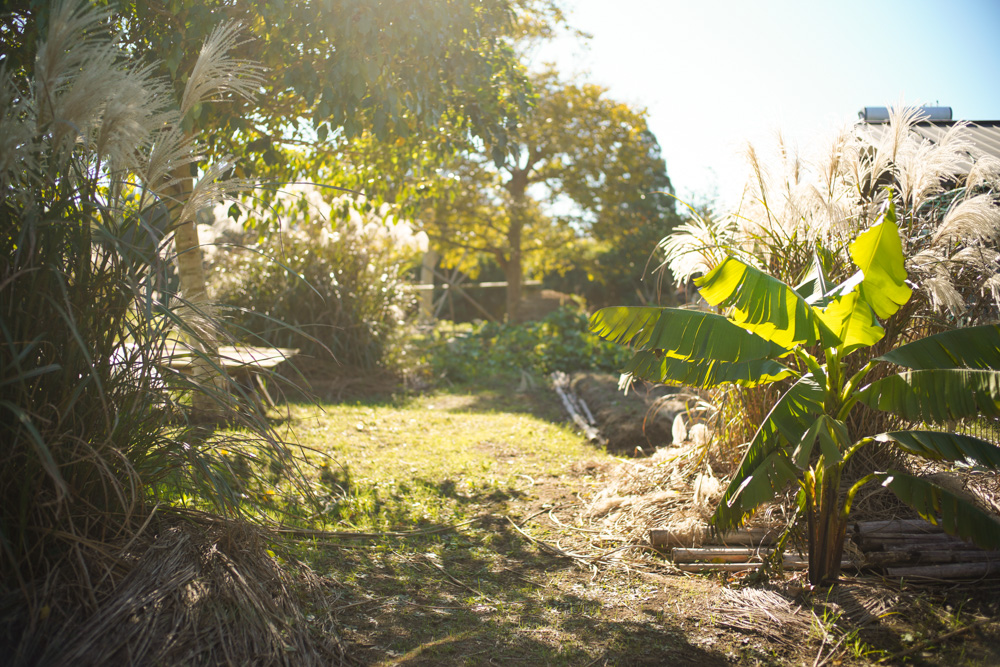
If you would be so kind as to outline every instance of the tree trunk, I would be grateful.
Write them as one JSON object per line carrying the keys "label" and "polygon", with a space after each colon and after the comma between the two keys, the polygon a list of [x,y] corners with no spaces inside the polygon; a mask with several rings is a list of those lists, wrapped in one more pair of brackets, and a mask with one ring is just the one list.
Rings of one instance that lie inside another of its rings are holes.
{"label": "tree trunk", "polygon": [[522,292],[522,269],[521,254],[519,250],[515,252],[512,249],[508,261],[504,263],[503,267],[505,278],[507,282],[506,295],[506,299],[507,319],[508,323],[517,323],[520,313],[520,304]]}
{"label": "tree trunk", "polygon": [[430,324],[434,322],[436,315],[433,308],[434,284],[434,270],[441,256],[435,250],[429,249],[424,254],[421,270],[420,283],[428,288],[420,292],[420,302],[419,315],[421,323],[426,324]]}
{"label": "tree trunk", "polygon": [[823,474],[816,498],[807,498],[807,509],[809,540],[809,583],[818,586],[834,583],[840,576],[841,561],[846,533],[847,521],[840,516],[839,490],[840,472]]}
{"label": "tree trunk", "polygon": [[209,359],[218,356],[212,328],[203,261],[203,254],[198,235],[196,218],[192,217],[184,222],[178,219],[193,188],[193,180],[183,167],[183,172],[172,174],[180,181],[170,192],[172,212],[174,223],[174,240],[177,257],[180,292],[184,302],[181,312],[188,329],[185,333],[197,353],[192,360],[191,373],[197,388],[192,395],[192,406],[196,417],[200,419],[217,419],[221,413],[219,403],[212,398],[212,393],[223,391],[216,369]]}
{"label": "tree trunk", "polygon": [[528,169],[514,170],[511,174],[511,178],[506,185],[512,199],[509,212],[510,224],[507,235],[509,254],[507,261],[502,265],[507,283],[506,297],[507,313],[507,322],[514,323],[518,321],[520,304],[522,293],[522,275],[523,267],[521,243],[523,229],[525,225],[527,212],[526,191],[528,183]]}

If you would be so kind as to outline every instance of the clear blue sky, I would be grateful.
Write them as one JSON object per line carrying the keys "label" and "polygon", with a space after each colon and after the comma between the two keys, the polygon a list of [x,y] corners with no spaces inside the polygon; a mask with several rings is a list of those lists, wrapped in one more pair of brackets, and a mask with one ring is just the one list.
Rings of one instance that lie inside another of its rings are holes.
{"label": "clear blue sky", "polygon": [[565,0],[571,25],[594,36],[587,45],[567,38],[546,46],[534,55],[535,64],[554,60],[563,73],[577,73],[610,89],[612,96],[649,110],[651,128],[659,139],[675,189],[682,198],[695,199],[716,193],[724,202],[738,199],[746,172],[740,153],[748,139],[763,148],[773,148],[778,130],[807,155],[839,127],[854,122],[861,107],[903,103],[951,106],[957,119],[1000,119],[1000,0],[952,0],[948,2],[886,0],[818,2],[807,0]]}

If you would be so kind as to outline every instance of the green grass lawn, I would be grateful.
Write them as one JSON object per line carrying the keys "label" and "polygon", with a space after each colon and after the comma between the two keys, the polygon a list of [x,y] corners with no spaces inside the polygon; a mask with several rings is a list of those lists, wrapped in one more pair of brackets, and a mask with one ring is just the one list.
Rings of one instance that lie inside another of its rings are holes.
{"label": "green grass lawn", "polygon": [[[665,560],[595,566],[586,556],[594,554],[582,515],[589,498],[602,489],[618,460],[583,439],[567,423],[557,398],[543,387],[521,393],[500,388],[467,387],[377,401],[290,405],[278,426],[288,441],[302,446],[310,498],[293,490],[287,469],[266,473],[275,493],[263,494],[275,517],[291,528],[272,547],[287,564],[304,563],[324,581],[330,608],[314,610],[319,627],[336,627],[354,660],[372,665],[767,665],[812,664],[824,650],[830,655],[819,664],[865,665],[945,632],[937,611],[945,604],[938,595],[909,598],[906,615],[892,614],[876,626],[860,630],[848,620],[789,642],[727,626],[718,610],[723,578],[671,574]],[[1000,636],[984,627],[956,642],[920,653],[921,664],[964,664],[996,664]],[[975,618],[967,614],[948,627]]]}
{"label": "green grass lawn", "polygon": [[494,392],[454,392],[416,397],[383,404],[324,405],[322,411],[308,405],[293,406],[291,412],[297,441],[311,451],[307,456],[317,467],[306,474],[311,474],[321,507],[319,519],[326,529],[387,530],[461,521],[489,506],[526,494],[534,475],[554,475],[583,458],[604,456],[562,423],[556,405],[522,395],[507,396]]}

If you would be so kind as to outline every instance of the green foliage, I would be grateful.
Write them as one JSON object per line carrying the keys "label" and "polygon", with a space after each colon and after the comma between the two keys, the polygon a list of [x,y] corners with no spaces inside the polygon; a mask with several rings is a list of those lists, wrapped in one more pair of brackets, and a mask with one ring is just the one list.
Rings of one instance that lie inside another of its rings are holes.
{"label": "green foliage", "polygon": [[[984,441],[956,435],[930,435],[925,432],[891,432],[874,438],[850,433],[848,418],[860,404],[896,415],[907,422],[945,422],[975,416],[1000,417],[1000,368],[995,325],[942,333],[877,357],[871,348],[883,338],[883,328],[875,316],[891,318],[910,298],[894,207],[890,203],[883,218],[848,246],[859,272],[839,285],[827,287],[820,265],[808,299],[781,281],[735,258],[726,258],[696,282],[708,304],[726,306],[727,317],[672,309],[630,308],[605,309],[593,315],[591,329],[608,339],[633,346],[637,352],[626,370],[663,382],[687,381],[707,389],[723,381],[751,386],[791,377],[797,381],[782,395],[758,430],[711,521],[722,532],[739,526],[761,505],[794,481],[799,485],[799,504],[809,522],[810,582],[818,585],[838,576],[847,518],[855,494],[865,483],[878,479],[926,518],[951,532],[991,548],[1000,542],[1000,521],[947,491],[894,471],[873,471],[844,493],[840,483],[846,464],[857,451],[875,441],[898,444],[905,451],[938,460],[970,460],[994,470],[1000,460],[1000,448]],[[913,368],[875,380],[860,388],[875,367],[889,358]],[[731,364],[742,355],[772,364],[744,365],[733,378],[722,365]]]}
{"label": "green foliage", "polygon": [[598,370],[611,371],[620,367],[627,357],[624,350],[602,340],[588,332],[586,314],[577,308],[564,306],[539,321],[513,325],[488,322],[476,324],[466,333],[446,337],[437,332],[427,350],[430,366],[435,375],[455,382],[466,382],[502,378],[518,380],[522,371],[537,377],[557,371]]}
{"label": "green foliage", "polygon": [[[335,0],[317,3],[204,0],[128,1],[114,3],[124,42],[138,53],[151,55],[159,73],[172,79],[178,96],[183,86],[177,73],[189,72],[205,38],[224,20],[241,22],[247,37],[235,57],[259,63],[268,71],[258,101],[227,105],[199,105],[185,120],[187,130],[212,128],[208,147],[215,158],[236,155],[243,169],[255,169],[278,181],[294,180],[293,172],[313,174],[333,156],[320,153],[302,161],[282,140],[303,140],[328,149],[344,138],[371,131],[383,139],[389,136],[434,135],[442,117],[450,117],[459,131],[449,141],[469,133],[503,152],[508,131],[531,96],[518,57],[508,44],[515,28],[515,5],[509,0]],[[5,4],[5,30],[0,33],[5,53],[15,67],[32,68],[31,45],[50,18],[49,4],[23,0]],[[377,190],[379,183],[369,183],[365,189]]]}
{"label": "green foliage", "polygon": [[[237,229],[219,237],[231,241],[213,252],[213,287],[216,301],[230,317],[235,329],[246,342],[299,349],[303,368],[319,366],[327,369],[334,363],[360,372],[391,368],[403,353],[404,320],[413,312],[414,298],[408,289],[406,271],[421,247],[421,237],[414,235],[409,224],[390,215],[386,206],[376,210],[367,204],[347,204],[346,200],[325,200],[313,189],[271,208],[270,215],[280,216],[287,230],[266,236],[263,241],[245,247],[241,242],[251,240]],[[350,214],[330,220],[332,208],[348,207]],[[227,220],[221,219],[216,224],[225,228]]]}

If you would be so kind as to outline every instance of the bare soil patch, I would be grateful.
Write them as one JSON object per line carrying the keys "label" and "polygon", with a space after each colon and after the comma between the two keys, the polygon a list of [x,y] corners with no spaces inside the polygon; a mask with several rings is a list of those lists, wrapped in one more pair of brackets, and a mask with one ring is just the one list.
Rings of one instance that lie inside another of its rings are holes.
{"label": "bare soil patch", "polygon": [[676,388],[654,385],[640,381],[636,382],[626,395],[619,389],[617,376],[598,372],[581,372],[573,375],[570,385],[574,392],[586,402],[597,422],[597,426],[608,442],[607,447],[610,452],[628,455],[650,454],[658,448],[673,444],[672,429],[674,418],[679,414],[687,414],[689,407],[697,400],[693,397],[680,392]]}

